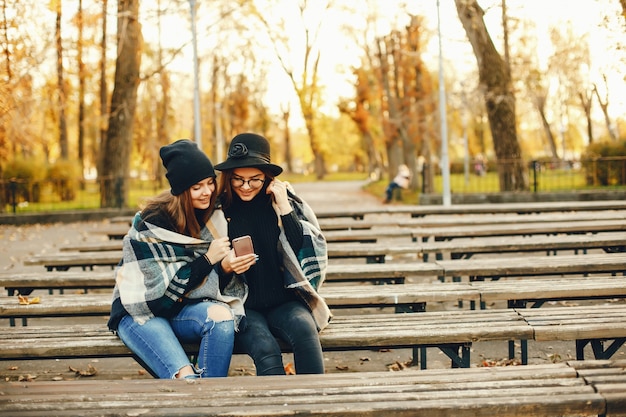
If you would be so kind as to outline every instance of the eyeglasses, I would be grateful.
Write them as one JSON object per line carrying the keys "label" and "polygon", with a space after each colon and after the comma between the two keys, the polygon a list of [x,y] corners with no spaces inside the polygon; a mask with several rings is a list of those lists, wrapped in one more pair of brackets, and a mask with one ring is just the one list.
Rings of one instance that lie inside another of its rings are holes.
{"label": "eyeglasses", "polygon": [[231,185],[236,188],[240,188],[242,187],[247,183],[250,188],[253,189],[258,189],[258,188],[262,187],[265,181],[264,179],[254,178],[246,180],[242,178],[238,177],[232,177],[231,180]]}

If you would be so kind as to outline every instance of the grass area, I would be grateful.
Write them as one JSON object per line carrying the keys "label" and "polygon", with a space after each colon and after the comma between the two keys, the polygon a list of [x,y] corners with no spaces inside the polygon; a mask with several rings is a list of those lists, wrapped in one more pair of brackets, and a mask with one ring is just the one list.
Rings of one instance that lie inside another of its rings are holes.
{"label": "grass area", "polygon": [[[83,188],[76,190],[75,198],[69,201],[62,201],[57,193],[50,187],[43,187],[39,193],[39,197],[37,202],[27,201],[20,202],[16,208],[16,213],[40,212],[49,211],[64,211],[94,209],[100,208],[100,197],[97,183],[91,182],[86,184]],[[138,207],[146,199],[158,194],[163,189],[156,181],[147,181],[131,180],[128,201],[128,207]],[[367,178],[366,173],[332,173],[327,175],[324,181],[361,181]],[[279,179],[294,183],[311,182],[316,181],[315,175],[283,174]],[[5,213],[13,213],[13,207],[8,204],[5,207]],[[165,181],[163,186],[168,187]]]}
{"label": "grass area", "polygon": [[[623,190],[625,185],[606,186],[587,185],[584,171],[580,170],[554,169],[541,171],[537,179],[537,192],[575,191],[592,190]],[[493,193],[500,193],[498,175],[494,172],[487,172],[484,176],[457,174],[450,174],[450,189],[452,194]],[[366,191],[382,199],[385,195],[385,190],[390,180],[385,178],[370,183],[365,187]],[[401,203],[408,204],[416,204],[419,195],[418,191],[403,190]],[[443,180],[442,176],[436,176],[434,182],[435,193],[443,193]],[[529,180],[529,191],[534,191],[534,182],[535,178],[531,176]]]}
{"label": "grass area", "polygon": [[[21,202],[16,209],[17,213],[73,210],[96,209],[100,207],[100,199],[98,187],[96,183],[91,182],[81,189],[77,190],[75,198],[70,201],[62,201],[51,187],[42,187],[38,203],[28,202]],[[598,189],[624,189],[624,185],[609,187],[587,186],[583,170],[570,170],[554,169],[541,171],[537,180],[537,191],[541,192],[556,191],[568,191]],[[463,174],[450,174],[450,186],[452,194],[471,193],[499,193],[498,175],[494,172],[489,172],[482,176],[470,175],[466,178]],[[138,207],[143,200],[159,193],[166,182],[161,186],[155,181],[147,181],[131,180],[128,207]],[[339,172],[328,174],[323,181],[365,181],[368,177],[366,173],[349,173]],[[378,181],[369,182],[363,189],[381,200],[385,198],[385,190],[390,180],[385,178]],[[294,183],[311,182],[317,181],[314,174],[303,175],[302,174],[281,174],[280,179]],[[419,191],[403,190],[401,204],[416,204],[419,196]],[[443,183],[442,177],[435,177],[435,193],[442,193]],[[529,180],[530,190],[534,191],[534,179],[531,174]],[[5,213],[13,212],[13,206],[5,205]]]}

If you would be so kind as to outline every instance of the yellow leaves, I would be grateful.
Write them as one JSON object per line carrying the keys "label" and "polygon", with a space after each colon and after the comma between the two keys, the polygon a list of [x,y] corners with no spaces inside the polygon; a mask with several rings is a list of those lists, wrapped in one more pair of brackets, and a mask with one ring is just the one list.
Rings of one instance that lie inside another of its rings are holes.
{"label": "yellow leaves", "polygon": [[28,298],[30,297],[19,295],[18,293],[18,303],[21,305],[40,304],[40,297],[34,297],[31,299]]}
{"label": "yellow leaves", "polygon": [[286,375],[294,375],[296,374],[294,366],[291,362],[289,363],[287,363],[284,367]]}

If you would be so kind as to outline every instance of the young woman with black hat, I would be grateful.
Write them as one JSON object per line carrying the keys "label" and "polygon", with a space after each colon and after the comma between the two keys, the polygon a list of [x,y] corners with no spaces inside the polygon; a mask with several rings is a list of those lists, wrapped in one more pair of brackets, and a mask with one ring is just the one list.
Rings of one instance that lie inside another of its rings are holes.
{"label": "young woman with black hat", "polygon": [[318,333],[328,324],[331,314],[324,300],[316,293],[325,278],[327,262],[327,251],[326,242],[312,209],[294,194],[289,184],[276,178],[282,171],[281,167],[271,163],[269,142],[262,136],[251,133],[244,133],[234,137],[230,143],[227,160],[214,167],[221,171],[218,206],[220,205],[228,223],[228,235],[231,240],[247,235],[251,236],[257,261],[244,275],[249,288],[249,295],[245,302],[246,322],[235,336],[235,345],[249,354],[254,361],[257,375],[286,374],[277,337],[290,345],[293,351],[296,373],[324,373],[324,361]]}
{"label": "young woman with black hat", "polygon": [[[130,229],[123,241],[123,257],[116,269],[116,280],[109,326],[133,352],[137,360],[154,376],[159,378],[220,377],[227,376],[233,348],[235,330],[244,315],[243,303],[247,295],[247,286],[238,273],[245,272],[254,261],[254,256],[235,257],[231,250],[223,214],[214,210],[216,197],[216,175],[210,160],[193,142],[183,139],[161,148],[160,154],[171,189],[153,198],[134,218]],[[192,364],[182,347],[183,343],[200,343],[200,349],[197,353],[197,363]]]}

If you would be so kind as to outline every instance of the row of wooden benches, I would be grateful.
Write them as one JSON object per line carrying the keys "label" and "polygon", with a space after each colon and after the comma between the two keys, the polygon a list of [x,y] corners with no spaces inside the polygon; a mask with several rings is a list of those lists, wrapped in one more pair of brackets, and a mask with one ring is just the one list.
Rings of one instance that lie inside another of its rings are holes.
{"label": "row of wooden benches", "polygon": [[[446,226],[434,227],[412,226],[400,223],[395,226],[374,227],[367,229],[337,230],[324,231],[325,238],[329,242],[375,242],[383,238],[406,238],[415,241],[443,240],[457,238],[496,236],[567,234],[578,233],[626,232],[626,222],[622,219],[595,219],[595,220],[553,222],[524,222],[514,223],[468,224],[452,227]],[[106,230],[100,230],[96,232],[105,234],[111,239],[122,239],[128,231],[128,227],[117,226]]]}
{"label": "row of wooden benches", "polygon": [[[409,283],[393,285],[382,285],[374,287],[367,285],[335,285],[322,287],[320,293],[332,309],[361,308],[393,308],[398,312],[426,312],[428,304],[469,302],[471,309],[475,309],[478,303],[481,309],[497,303],[505,303],[508,308],[540,307],[547,302],[626,298],[626,281],[625,277],[609,276],[589,277],[539,278],[529,278],[518,280],[506,280],[442,283]],[[110,314],[111,292],[107,291],[84,293],[36,295],[38,302],[30,304],[16,296],[8,296],[0,297],[0,319],[22,319],[25,326],[27,318],[97,316],[104,316]]]}
{"label": "row of wooden benches", "polygon": [[[359,264],[361,263],[332,263],[328,265],[326,282],[371,281],[403,282],[408,277],[440,277],[441,280],[467,277],[471,280],[492,279],[516,276],[533,276],[563,274],[592,274],[601,273],[622,274],[626,272],[626,251],[615,253],[592,253],[581,255],[535,256],[518,256],[444,260],[437,260],[433,262],[404,262]],[[106,276],[90,272],[70,275],[57,274],[17,273],[0,273],[0,286],[7,288],[58,288],[67,287],[80,288],[83,284],[89,287],[92,280],[94,285],[98,283],[101,276],[106,280]],[[91,269],[95,266],[113,266],[119,262],[119,254],[111,252],[93,252],[86,254],[57,255],[46,258],[44,263],[40,259],[36,262],[44,265],[49,272],[56,270],[67,272],[69,268],[80,267],[84,270]],[[113,278],[109,271],[106,286],[110,286]]]}
{"label": "row of wooden benches", "polygon": [[[608,252],[623,250],[626,246],[626,232],[611,233],[555,235],[511,236],[484,237],[473,239],[455,239],[444,241],[401,243],[371,243],[367,244],[359,243],[329,243],[328,248],[328,255],[330,259],[343,258],[366,258],[369,263],[384,262],[387,257],[393,258],[398,256],[411,255],[422,258],[426,261],[434,258],[443,260],[445,254],[449,254],[451,258],[469,258],[475,254],[482,253],[542,252],[549,254],[566,251],[571,251],[584,253],[589,250],[600,249]],[[89,258],[94,254],[80,255],[76,253],[115,251],[118,257],[123,243],[119,240],[110,240],[97,242],[86,242],[75,244],[69,244],[59,248],[61,252],[75,252],[63,254],[49,254],[36,256],[26,261],[28,265],[42,265],[47,266],[71,256],[78,259],[83,258],[88,262]]]}
{"label": "row of wooden benches", "polygon": [[[392,214],[380,215],[373,214],[361,219],[341,217],[319,219],[319,223],[323,231],[337,230],[368,229],[373,227],[388,226],[419,227],[461,226],[465,225],[492,224],[536,223],[541,222],[550,223],[597,220],[626,220],[626,210],[603,210],[601,214],[596,211],[577,211],[522,214],[513,213],[495,214],[491,213],[483,214],[430,215],[418,218],[407,217],[403,215]],[[118,217],[110,220],[111,224],[118,225],[120,230],[127,229],[133,217]]]}
{"label": "row of wooden benches", "polygon": [[[410,217],[419,218],[444,215],[515,214],[525,215],[530,214],[563,213],[570,213],[594,211],[603,213],[613,210],[626,210],[626,200],[617,200],[561,201],[481,204],[457,204],[448,206],[436,205],[386,205],[382,206],[360,205],[349,207],[343,206],[333,209],[325,208],[315,209],[318,219],[337,218],[363,219],[367,216],[392,214],[397,215],[405,215]],[[128,217],[117,217],[112,221],[128,223]]]}
{"label": "row of wooden benches", "polygon": [[469,417],[489,416],[508,417],[529,416],[593,416],[612,417],[623,416],[626,409],[626,361],[571,361],[564,363],[515,367],[502,367],[391,372],[343,373],[265,377],[261,384],[256,377],[247,376],[198,380],[191,382],[172,380],[87,380],[15,382],[0,382],[0,415],[15,417],[38,415],[57,417],[99,415],[121,416],[138,415],[163,416],[287,416],[322,416]]}
{"label": "row of wooden benches", "polygon": [[[508,342],[510,359],[516,358],[515,341],[520,343],[522,364],[528,364],[528,341],[545,342],[575,342],[577,360],[585,359],[585,348],[590,345],[595,359],[610,359],[626,340],[626,305],[618,303],[582,306],[557,306],[540,309],[526,309],[512,308],[502,309],[434,311],[418,313],[384,313],[336,315],[328,326],[319,334],[324,351],[354,351],[390,348],[395,349],[412,348],[414,353],[413,361],[423,369],[427,368],[426,348],[438,348],[450,358],[452,367],[469,367],[471,347],[474,342]],[[94,324],[51,326],[6,327],[0,336],[0,360],[23,360],[107,357],[133,357],[132,352],[102,323]],[[184,346],[191,353],[197,351],[197,345]]]}

